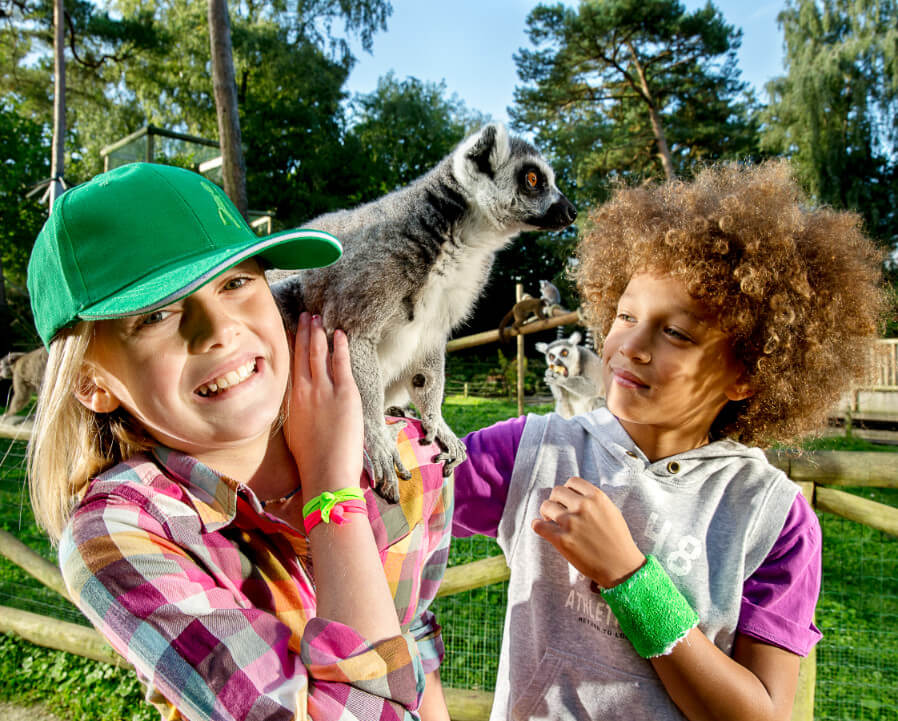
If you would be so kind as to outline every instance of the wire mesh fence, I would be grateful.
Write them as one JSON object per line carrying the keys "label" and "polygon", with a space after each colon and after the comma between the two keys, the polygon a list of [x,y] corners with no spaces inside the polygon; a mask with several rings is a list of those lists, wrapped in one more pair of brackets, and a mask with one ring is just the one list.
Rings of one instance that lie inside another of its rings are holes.
{"label": "wire mesh fence", "polygon": [[[818,647],[815,717],[819,721],[876,721],[898,718],[898,538],[827,513],[820,513],[823,535],[823,589],[817,612],[817,623],[825,635]],[[893,507],[898,506],[898,490],[881,491],[868,489],[861,494]]]}
{"label": "wire mesh fence", "polygon": [[[820,721],[875,721],[898,718],[898,539],[827,513],[819,513],[823,529],[823,591],[817,613],[817,623],[825,635],[818,647],[815,716]],[[490,691],[494,689],[506,599],[506,583],[502,583],[435,600],[434,609],[443,627],[446,655],[441,673],[446,686]],[[55,551],[35,524],[29,506],[24,463],[25,443],[0,438],[0,526],[55,563]],[[86,623],[75,607],[13,564],[0,557],[0,604],[71,622]],[[500,554],[495,540],[479,536],[453,541],[450,566]],[[892,506],[898,506],[898,490],[866,489],[857,493]]]}

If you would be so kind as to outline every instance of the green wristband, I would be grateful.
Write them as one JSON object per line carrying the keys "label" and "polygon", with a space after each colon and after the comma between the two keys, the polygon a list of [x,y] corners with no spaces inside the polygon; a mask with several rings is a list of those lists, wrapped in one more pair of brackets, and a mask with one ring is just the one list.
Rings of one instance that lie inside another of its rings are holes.
{"label": "green wristband", "polygon": [[320,510],[322,521],[326,523],[329,522],[330,511],[339,503],[344,501],[360,499],[364,500],[364,490],[358,487],[351,487],[337,490],[332,492],[327,491],[312,499],[303,505],[303,516],[304,518],[316,510]]}
{"label": "green wristband", "polygon": [[676,587],[664,569],[654,556],[648,555],[645,564],[634,574],[616,586],[602,591],[602,595],[617,619],[623,631],[641,657],[648,658],[666,654],[698,624],[699,618],[686,599]]}

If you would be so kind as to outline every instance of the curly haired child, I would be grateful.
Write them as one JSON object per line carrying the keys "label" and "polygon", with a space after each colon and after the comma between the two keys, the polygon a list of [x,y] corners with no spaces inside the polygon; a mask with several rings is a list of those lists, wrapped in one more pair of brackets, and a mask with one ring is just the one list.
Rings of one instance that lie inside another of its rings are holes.
{"label": "curly haired child", "polygon": [[621,189],[594,213],[580,244],[576,276],[589,320],[603,338],[602,360],[608,407],[566,420],[555,414],[509,420],[467,436],[468,460],[456,470],[455,535],[496,535],[512,570],[493,719],[745,719],[786,721],[791,715],[800,661],[821,637],[812,620],[820,586],[820,529],[814,512],[792,482],[753,445],[793,441],[818,427],[846,389],[864,377],[885,304],[879,281],[881,255],[863,233],[857,215],[807,206],[785,163],[773,162],[754,167],[727,166],[705,170],[695,180]]}
{"label": "curly haired child", "polygon": [[[442,650],[439,629],[428,609],[446,562],[452,498],[432,444],[423,444],[421,428],[410,422],[397,436],[400,452],[414,470],[400,503],[388,504],[372,492],[363,464],[361,403],[350,369],[346,335],[336,330],[331,352],[320,319],[301,315],[291,358],[290,339],[264,275],[263,262],[287,268],[317,267],[339,260],[339,241],[316,230],[294,230],[258,239],[220,189],[195,172],[139,162],[107,172],[61,195],[33,247],[28,282],[37,328],[49,352],[48,374],[39,401],[29,466],[35,515],[59,546],[59,559],[66,585],[79,608],[144,680],[166,717],[195,720],[414,719],[428,678],[434,678]],[[427,703],[434,719],[447,717],[440,695]]]}

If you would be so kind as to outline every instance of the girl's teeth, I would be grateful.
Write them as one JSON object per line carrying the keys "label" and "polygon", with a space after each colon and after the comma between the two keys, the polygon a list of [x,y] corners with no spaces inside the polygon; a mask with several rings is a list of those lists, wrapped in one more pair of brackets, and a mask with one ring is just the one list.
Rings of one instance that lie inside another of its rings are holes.
{"label": "girl's teeth", "polygon": [[255,371],[255,361],[251,361],[237,369],[227,373],[213,382],[199,388],[198,391],[202,396],[208,396],[236,385],[250,377]]}

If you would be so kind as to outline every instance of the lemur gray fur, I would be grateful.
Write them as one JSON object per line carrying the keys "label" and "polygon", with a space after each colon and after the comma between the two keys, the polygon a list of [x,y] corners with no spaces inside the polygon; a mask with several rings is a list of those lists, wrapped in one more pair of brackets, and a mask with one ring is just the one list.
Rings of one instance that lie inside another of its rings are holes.
{"label": "lemur gray fur", "polygon": [[408,186],[354,209],[339,211],[310,220],[306,226],[330,232],[343,243],[344,256],[331,267],[301,271],[267,271],[272,288],[289,321],[295,322],[301,309],[320,314],[328,332],[340,327],[348,333],[352,370],[360,390],[365,423],[365,444],[376,489],[388,500],[398,500],[398,476],[408,478],[393,439],[401,424],[386,425],[383,414],[386,408],[414,403],[429,441],[436,439],[444,450],[438,457],[447,473],[467,456],[464,447],[442,418],[445,348],[450,332],[466,320],[485,285],[496,253],[524,230],[560,230],[574,221],[577,211],[555,185],[554,172],[530,143],[509,135],[503,125],[489,124],[463,141],[433,169]]}
{"label": "lemur gray fur", "polygon": [[24,418],[16,416],[26,406],[32,395],[39,393],[47,363],[48,354],[44,346],[26,353],[18,352],[10,353],[0,359],[0,379],[12,379],[11,395],[6,411],[0,418],[3,421],[20,422]]}
{"label": "lemur gray fur", "polygon": [[535,320],[549,318],[555,308],[560,308],[560,293],[555,285],[545,280],[540,280],[540,286],[541,294],[539,298],[535,298],[526,293],[522,297],[502,319],[498,329],[500,339],[503,343],[510,339],[508,331],[510,327],[516,331],[531,319]]}
{"label": "lemur gray fur", "polygon": [[548,366],[545,375],[545,380],[551,391],[555,400],[555,412],[566,418],[585,413],[600,407],[604,401],[604,390],[601,359],[596,353],[580,344],[582,337],[579,332],[573,332],[569,338],[562,338],[549,343],[537,342],[535,348],[546,355]]}

